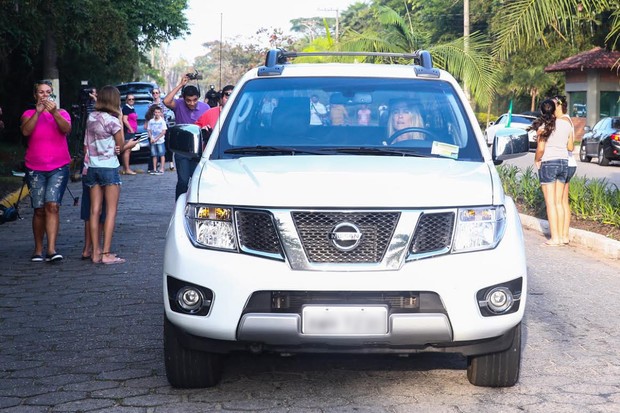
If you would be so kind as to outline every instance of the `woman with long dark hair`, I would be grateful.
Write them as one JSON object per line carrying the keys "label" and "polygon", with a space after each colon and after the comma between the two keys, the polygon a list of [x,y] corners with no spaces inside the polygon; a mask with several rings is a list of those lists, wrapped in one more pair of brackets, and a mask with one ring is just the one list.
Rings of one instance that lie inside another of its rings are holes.
{"label": "woman with long dark hair", "polygon": [[568,152],[573,150],[573,142],[572,125],[564,119],[556,119],[556,102],[552,99],[546,99],[540,104],[541,116],[534,121],[531,128],[537,130],[538,142],[535,157],[535,164],[538,169],[539,179],[545,202],[550,233],[550,239],[542,245],[549,246],[559,246],[564,244],[563,233],[565,216],[563,203],[564,193],[567,189],[566,184],[568,177]]}

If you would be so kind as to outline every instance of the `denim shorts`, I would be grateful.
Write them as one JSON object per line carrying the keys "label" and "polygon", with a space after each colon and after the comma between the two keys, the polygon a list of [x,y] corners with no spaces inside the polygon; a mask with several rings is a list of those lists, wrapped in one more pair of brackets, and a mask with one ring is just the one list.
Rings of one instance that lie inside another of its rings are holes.
{"label": "denim shorts", "polygon": [[567,181],[568,175],[568,159],[554,159],[556,160],[543,161],[540,168],[538,172],[539,176],[539,180],[541,184],[546,184],[553,183],[557,181],[564,183],[568,182]]}
{"label": "denim shorts", "polygon": [[156,157],[166,156],[165,155],[165,143],[156,143],[150,145],[151,156]]}
{"label": "denim shorts", "polygon": [[131,133],[127,132],[125,133],[124,134],[124,138],[125,142],[129,141],[135,138],[135,133]]}
{"label": "denim shorts", "polygon": [[62,199],[69,179],[69,165],[64,166],[50,171],[37,171],[28,169],[26,173],[26,180],[31,196],[31,204],[34,209],[43,208],[46,203],[54,203],[61,204]]}
{"label": "denim shorts", "polygon": [[576,172],[577,167],[575,166],[568,166],[568,171],[567,176],[566,183],[570,182],[570,181],[575,174]]}
{"label": "denim shorts", "polygon": [[83,177],[83,184],[90,188],[94,186],[121,185],[121,181],[119,172],[117,168],[89,167],[86,176]]}

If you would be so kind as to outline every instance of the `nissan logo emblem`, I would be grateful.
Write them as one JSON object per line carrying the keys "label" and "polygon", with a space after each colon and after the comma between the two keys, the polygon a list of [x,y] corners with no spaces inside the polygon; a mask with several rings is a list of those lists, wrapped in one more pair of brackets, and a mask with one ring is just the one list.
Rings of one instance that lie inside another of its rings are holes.
{"label": "nissan logo emblem", "polygon": [[362,239],[362,234],[359,228],[354,224],[347,222],[343,222],[334,227],[329,234],[329,238],[333,246],[341,251],[350,251],[356,248],[360,243]]}

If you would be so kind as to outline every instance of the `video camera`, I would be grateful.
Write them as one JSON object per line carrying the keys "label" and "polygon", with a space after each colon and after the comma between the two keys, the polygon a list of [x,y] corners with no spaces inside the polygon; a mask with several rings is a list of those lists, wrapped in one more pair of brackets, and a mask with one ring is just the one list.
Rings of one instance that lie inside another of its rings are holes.
{"label": "video camera", "polygon": [[187,73],[186,76],[191,80],[202,80],[203,78],[203,76],[196,71],[193,73]]}
{"label": "video camera", "polygon": [[93,88],[89,87],[88,88],[84,88],[80,89],[78,98],[79,104],[84,105],[91,103],[91,99],[92,99],[90,95],[93,91]]}
{"label": "video camera", "polygon": [[215,85],[211,84],[213,85],[210,85],[209,89],[206,94],[206,100],[210,107],[214,107],[218,106],[220,97],[220,95],[215,89]]}

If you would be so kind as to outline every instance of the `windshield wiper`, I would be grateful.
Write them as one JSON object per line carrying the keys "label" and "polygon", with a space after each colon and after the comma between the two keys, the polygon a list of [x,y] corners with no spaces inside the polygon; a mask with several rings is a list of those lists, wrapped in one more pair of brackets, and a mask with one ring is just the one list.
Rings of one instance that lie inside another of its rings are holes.
{"label": "windshield wiper", "polygon": [[436,157],[433,155],[416,152],[410,149],[383,147],[331,147],[322,149],[326,152],[350,154],[373,155],[407,156],[420,157]]}
{"label": "windshield wiper", "polygon": [[252,146],[238,147],[225,150],[224,153],[229,154],[288,154],[292,155],[299,154],[309,154],[324,155],[325,153],[321,151],[315,150],[311,150],[295,147],[273,146]]}

